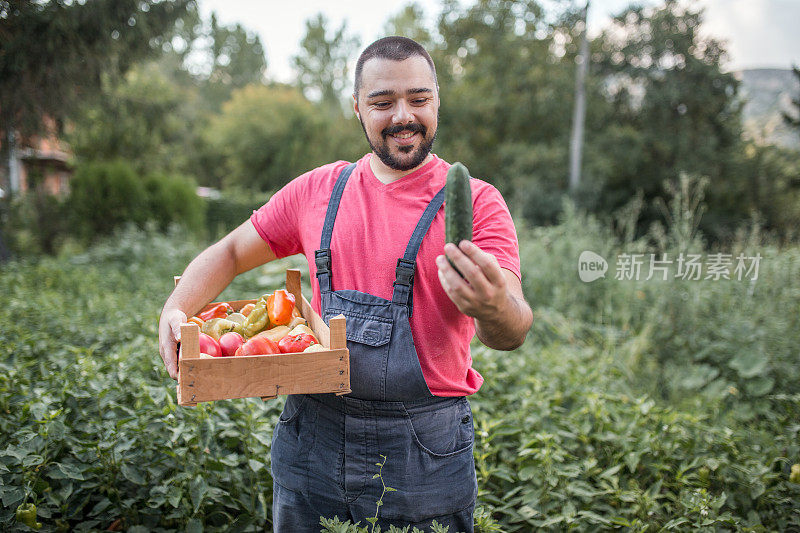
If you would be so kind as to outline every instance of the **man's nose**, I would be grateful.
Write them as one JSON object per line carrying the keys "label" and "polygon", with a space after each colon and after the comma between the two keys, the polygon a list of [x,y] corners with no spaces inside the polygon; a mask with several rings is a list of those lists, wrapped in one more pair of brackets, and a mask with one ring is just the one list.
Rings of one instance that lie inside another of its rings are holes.
{"label": "man's nose", "polygon": [[393,123],[398,124],[403,124],[408,123],[413,121],[413,115],[409,106],[408,103],[401,99],[397,103],[395,107],[395,112],[392,117]]}

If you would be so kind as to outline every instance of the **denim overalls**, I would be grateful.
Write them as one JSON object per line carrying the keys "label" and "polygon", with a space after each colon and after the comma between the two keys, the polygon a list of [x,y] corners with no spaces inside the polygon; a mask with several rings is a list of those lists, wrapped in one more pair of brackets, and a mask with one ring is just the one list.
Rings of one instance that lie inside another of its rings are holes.
{"label": "denim overalls", "polygon": [[[413,277],[418,249],[444,199],[444,189],[438,192],[424,211],[397,266],[392,300],[353,290],[333,290],[330,243],[339,203],[355,163],[343,169],[334,187],[323,226],[320,249],[315,253],[323,319],[342,314],[346,316],[352,394],[340,398],[331,394],[289,396],[274,431],[271,456],[274,482],[273,523],[276,533],[319,531],[319,516],[367,523],[364,518],[378,515],[383,530],[390,524],[427,528],[434,519],[454,531],[473,532],[472,518],[477,488],[472,450],[474,437],[471,409],[465,397],[433,397],[425,382],[413,342],[409,320],[412,310]],[[386,492],[381,507],[376,504],[384,490],[381,482],[397,491]],[[373,477],[381,471],[382,479]]]}

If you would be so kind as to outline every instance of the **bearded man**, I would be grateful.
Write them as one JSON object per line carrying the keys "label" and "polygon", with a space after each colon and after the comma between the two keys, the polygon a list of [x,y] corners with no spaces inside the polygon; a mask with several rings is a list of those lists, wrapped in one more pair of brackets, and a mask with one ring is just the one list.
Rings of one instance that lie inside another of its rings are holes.
{"label": "bearded man", "polygon": [[[390,524],[427,529],[434,520],[454,531],[472,532],[477,486],[473,456],[474,428],[468,397],[479,390],[484,378],[472,366],[469,343],[474,336],[493,349],[512,350],[521,345],[532,323],[532,312],[521,291],[518,243],[513,222],[503,198],[492,185],[474,178],[470,180],[473,206],[473,240],[445,244],[444,187],[449,164],[431,152],[438,126],[439,92],[434,64],[426,50],[412,39],[388,36],[369,45],[357,60],[353,105],[372,151],[354,163],[339,161],[316,168],[292,180],[242,225],[192,260],[162,311],[159,329],[161,354],[170,377],[177,378],[176,346],[180,324],[210,302],[239,274],[278,258],[301,253],[308,259],[313,291],[312,306],[326,320],[342,313],[346,318],[352,393],[341,397],[330,394],[289,395],[274,431],[271,452],[273,484],[273,525],[275,532],[317,532],[321,516],[363,523],[376,514],[376,502],[383,496],[377,522],[385,531]],[[396,489],[383,495],[384,484]],[[377,463],[384,463],[379,479]]]}

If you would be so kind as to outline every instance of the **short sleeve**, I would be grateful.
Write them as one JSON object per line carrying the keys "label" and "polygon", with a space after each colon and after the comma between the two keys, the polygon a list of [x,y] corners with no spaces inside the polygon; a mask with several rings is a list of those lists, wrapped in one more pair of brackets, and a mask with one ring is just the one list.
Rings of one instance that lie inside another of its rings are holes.
{"label": "short sleeve", "polygon": [[278,258],[302,253],[301,237],[299,233],[300,224],[298,206],[302,204],[301,198],[310,173],[306,173],[296,178],[275,193],[264,206],[253,212],[250,219],[258,233]]}
{"label": "short sleeve", "polygon": [[471,182],[473,194],[473,243],[486,252],[496,257],[500,266],[512,272],[521,280],[521,274],[518,239],[514,223],[506,203],[499,191],[491,185],[481,180],[473,178]]}

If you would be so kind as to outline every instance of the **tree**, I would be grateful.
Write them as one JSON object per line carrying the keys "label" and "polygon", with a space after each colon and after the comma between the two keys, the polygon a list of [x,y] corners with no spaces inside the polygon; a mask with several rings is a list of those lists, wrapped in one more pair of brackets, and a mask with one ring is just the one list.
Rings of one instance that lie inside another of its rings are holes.
{"label": "tree", "polygon": [[298,175],[319,165],[358,154],[356,147],[360,145],[361,130],[354,118],[347,124],[340,117],[335,119],[322,112],[296,88],[281,86],[270,87],[251,85],[233,92],[232,99],[224,104],[220,113],[212,118],[206,133],[208,145],[217,152],[224,164],[222,184],[264,191],[277,189]]}
{"label": "tree", "polygon": [[[678,0],[667,0],[661,8],[630,8],[614,18],[613,27],[604,33],[595,47],[595,54],[608,88],[608,97],[614,109],[613,119],[616,123],[611,136],[602,137],[603,131],[597,131],[595,143],[612,155],[604,180],[601,198],[602,207],[608,211],[621,207],[640,189],[646,201],[662,195],[664,182],[677,180],[681,172],[708,177],[710,185],[708,194],[709,212],[706,222],[716,219],[714,226],[721,228],[743,213],[743,183],[737,179],[737,160],[741,145],[740,105],[737,98],[738,83],[733,74],[724,72],[721,65],[727,55],[721,42],[701,35],[702,11],[684,7]],[[643,221],[646,225],[659,215],[652,210],[644,212]],[[628,128],[635,133],[634,138],[626,134],[614,139]],[[626,138],[634,145],[620,145],[618,141]],[[617,156],[626,166],[622,169],[615,161]]]}
{"label": "tree", "polygon": [[328,29],[329,20],[320,12],[317,16],[306,21],[306,33],[301,42],[301,52],[292,59],[293,65],[297,73],[297,84],[310,100],[320,102],[335,114],[342,114],[342,97],[346,89],[353,85],[348,76],[348,63],[361,41],[356,37],[348,35],[346,21],[330,36]]}
{"label": "tree", "polygon": [[136,65],[120,80],[104,83],[101,91],[88,100],[74,113],[66,132],[66,138],[78,159],[93,161],[125,160],[141,173],[148,173],[156,170],[183,173],[187,171],[187,159],[194,156],[192,142],[198,120],[196,107],[199,96],[194,88],[178,82],[170,72],[165,72],[160,62],[148,62]]}
{"label": "tree", "polygon": [[[800,130],[800,96],[791,99],[792,112],[783,112],[782,114],[785,122],[789,125]],[[800,68],[796,67],[793,67],[793,73],[799,83],[800,81]]]}
{"label": "tree", "polygon": [[[464,161],[473,176],[488,180],[500,189],[513,208],[530,209],[538,213],[541,208],[558,209],[560,194],[566,190],[569,130],[574,84],[574,59],[577,49],[572,20],[550,20],[541,6],[536,0],[481,0],[466,9],[453,0],[445,3],[439,18],[438,31],[441,41],[432,54],[437,67],[441,94],[440,131],[437,151],[447,159]],[[553,212],[542,217],[531,215],[538,221],[551,220]],[[560,38],[561,47],[556,56],[556,35]],[[592,97],[594,88],[588,87],[588,97]]]}
{"label": "tree", "polygon": [[415,2],[405,6],[401,11],[389,18],[384,27],[384,35],[395,35],[407,37],[419,43],[428,50],[432,49],[434,45],[434,40],[431,31],[426,26],[424,22],[424,10]]}
{"label": "tree", "polygon": [[44,1],[0,1],[2,51],[0,59],[0,129],[3,133],[4,169],[10,169],[11,155],[15,149],[17,132],[27,135],[45,132],[48,119],[60,123],[84,97],[99,88],[102,77],[124,73],[135,61],[160,51],[176,21],[186,10],[193,0],[128,0],[69,2],[60,0]]}
{"label": "tree", "polygon": [[264,50],[258,35],[249,32],[239,24],[229,26],[218,24],[216,14],[212,13],[208,31],[205,36],[210,43],[205,52],[210,69],[207,75],[200,77],[203,91],[213,110],[218,110],[220,105],[229,98],[233,90],[242,88],[250,84],[263,84],[267,65]]}

